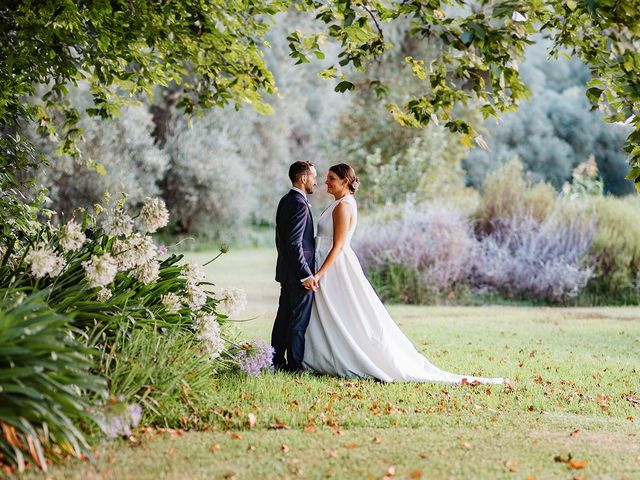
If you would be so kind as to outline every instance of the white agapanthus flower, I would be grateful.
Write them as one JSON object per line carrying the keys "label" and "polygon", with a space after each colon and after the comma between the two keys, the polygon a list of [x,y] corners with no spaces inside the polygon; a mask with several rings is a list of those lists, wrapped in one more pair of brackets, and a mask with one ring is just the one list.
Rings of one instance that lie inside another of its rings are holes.
{"label": "white agapanthus flower", "polygon": [[200,319],[198,323],[199,327],[199,333],[198,337],[203,343],[204,350],[211,360],[218,358],[224,349],[224,341],[221,336],[221,330],[215,316],[211,315],[209,316],[205,316]]}
{"label": "white agapanthus flower", "polygon": [[524,14],[524,15],[516,11],[513,11],[512,16],[512,20],[516,22],[526,22],[528,18],[526,14]]}
{"label": "white agapanthus flower", "polygon": [[112,297],[112,292],[109,288],[103,287],[97,294],[97,300],[103,302],[107,300]]}
{"label": "white agapanthus flower", "polygon": [[73,220],[71,220],[61,228],[59,240],[60,244],[64,251],[73,251],[81,248],[87,238],[82,230],[82,226]]}
{"label": "white agapanthus flower", "polygon": [[200,310],[202,306],[206,303],[207,296],[205,291],[196,284],[192,282],[187,282],[185,290],[187,295],[187,301],[189,306],[192,310],[196,311]]}
{"label": "white agapanthus flower", "polygon": [[246,293],[244,290],[237,288],[230,288],[226,289],[222,289],[219,293],[220,304],[229,316],[235,316],[245,309],[247,305],[247,298]]}
{"label": "white agapanthus flower", "polygon": [[108,235],[113,236],[129,235],[133,230],[134,224],[132,219],[122,208],[118,208],[113,210],[110,216],[108,216],[102,224],[103,228]]}
{"label": "white agapanthus flower", "polygon": [[159,272],[160,270],[158,261],[154,259],[150,259],[149,261],[138,266],[133,270],[132,275],[143,284],[147,285],[154,282],[159,279]]}
{"label": "white agapanthus flower", "polygon": [[82,263],[86,273],[87,278],[92,287],[103,287],[113,281],[118,271],[117,264],[115,260],[108,252],[100,256],[94,255],[89,259],[91,260]]}
{"label": "white agapanthus flower", "polygon": [[202,267],[198,264],[192,263],[187,263],[181,267],[181,272],[186,278],[188,282],[192,283],[196,283],[204,280],[206,276],[204,271]]}
{"label": "white agapanthus flower", "polygon": [[169,213],[163,200],[156,198],[147,197],[145,200],[142,208],[140,214],[142,218],[143,227],[147,232],[152,233],[167,225],[169,221]]}
{"label": "white agapanthus flower", "polygon": [[177,314],[182,307],[183,298],[172,292],[169,292],[161,296],[161,302],[164,306],[166,310],[169,314]]}
{"label": "white agapanthus flower", "polygon": [[41,278],[48,274],[53,277],[58,276],[64,267],[64,259],[55,253],[52,248],[42,245],[32,250],[26,255],[25,259],[30,265],[31,270],[34,276],[38,278]]}
{"label": "white agapanthus flower", "polygon": [[114,241],[112,248],[112,253],[116,259],[119,271],[126,271],[146,263],[155,258],[157,253],[157,248],[150,237],[141,235],[138,233],[125,240],[118,239]]}

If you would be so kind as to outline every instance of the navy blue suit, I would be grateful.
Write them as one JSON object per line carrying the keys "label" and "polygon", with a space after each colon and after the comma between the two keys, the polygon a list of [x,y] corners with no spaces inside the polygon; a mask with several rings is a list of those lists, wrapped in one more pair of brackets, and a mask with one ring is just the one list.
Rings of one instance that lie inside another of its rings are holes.
{"label": "navy blue suit", "polygon": [[305,197],[299,192],[291,189],[279,202],[276,217],[276,246],[278,254],[276,268],[276,281],[281,284],[281,289],[278,309],[272,333],[271,343],[275,351],[273,363],[275,368],[293,371],[301,371],[304,352],[304,338],[310,317],[313,298],[313,292],[304,288],[302,280],[313,275],[315,271],[315,245],[312,214]]}

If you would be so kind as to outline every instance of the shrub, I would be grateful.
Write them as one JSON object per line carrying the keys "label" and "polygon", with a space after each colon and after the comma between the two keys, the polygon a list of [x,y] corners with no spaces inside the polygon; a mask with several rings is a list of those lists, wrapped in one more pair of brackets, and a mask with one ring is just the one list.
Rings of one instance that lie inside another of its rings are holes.
{"label": "shrub", "polygon": [[638,300],[638,272],[640,272],[640,227],[637,222],[631,221],[638,210],[640,203],[637,197],[628,197],[621,199],[610,197],[595,197],[592,201],[597,216],[596,233],[591,252],[595,274],[587,288],[587,293],[602,297],[611,299],[630,295],[635,304]]}
{"label": "shrub", "polygon": [[[162,227],[168,219],[162,203],[147,199],[136,221],[125,213],[124,199],[105,210],[101,205],[94,213],[85,212],[80,224],[72,220],[57,227],[43,223],[33,235],[17,235],[8,241],[0,265],[0,286],[12,296],[44,292],[42,299],[59,315],[71,314],[74,318],[63,333],[77,327],[83,333],[84,344],[104,352],[95,363],[78,360],[78,369],[90,366],[94,372],[106,376],[114,393],[139,400],[154,414],[148,414],[152,421],[166,423],[162,416],[176,413],[163,404],[190,402],[183,389],[192,388],[188,382],[201,385],[199,392],[204,392],[205,373],[230,364],[219,359],[228,345],[219,328],[227,316],[217,312],[218,301],[210,290],[200,266],[179,264],[180,254],[160,260],[158,249],[148,233]],[[79,452],[78,426],[70,419],[65,425],[65,439]],[[37,402],[28,405],[44,417],[57,417],[56,404],[35,406]],[[49,358],[34,355],[34,372],[47,371]],[[16,411],[9,411],[1,420],[10,425],[21,423]],[[21,456],[7,451],[1,459],[20,465]],[[21,370],[10,369],[5,377],[20,384]],[[0,336],[0,349],[10,351],[11,345]],[[88,406],[92,398],[76,401],[77,408]],[[225,300],[231,310],[235,295]],[[159,389],[144,397],[145,388]],[[18,445],[25,443],[12,437],[8,440]],[[77,343],[76,352],[89,351]],[[78,378],[77,387],[84,388],[83,378]],[[54,430],[58,442],[62,437]],[[76,396],[84,394],[79,389]]]}
{"label": "shrub", "polygon": [[124,404],[140,404],[144,409],[144,424],[158,424],[174,428],[187,426],[182,420],[185,416],[190,417],[197,407],[209,399],[212,385],[215,381],[216,364],[203,354],[202,343],[194,333],[187,331],[168,331],[164,333],[153,327],[133,328],[124,324],[110,343],[103,343],[101,362],[104,374],[109,380],[109,392],[112,398],[118,398]]}
{"label": "shrub", "polygon": [[515,218],[529,217],[541,224],[554,208],[557,193],[550,185],[542,182],[530,186],[525,178],[520,160],[514,159],[508,163],[502,168],[488,175],[482,185],[480,205],[476,214],[476,230],[481,233],[490,233]]}
{"label": "shrub", "polygon": [[411,203],[406,203],[402,209],[399,217],[382,223],[372,222],[361,227],[355,244],[355,248],[369,276],[385,300],[419,303],[432,302],[438,294],[449,291],[466,278],[472,265],[475,243],[468,220],[455,208],[443,205],[433,204],[417,207]]}
{"label": "shrub", "polygon": [[479,242],[472,281],[473,288],[494,290],[512,297],[526,298],[554,302],[561,302],[577,296],[594,273],[588,264],[587,257],[593,242],[595,226],[588,216],[575,216],[567,220],[557,211],[542,222],[531,216],[510,217],[502,222],[502,227],[481,238]]}
{"label": "shrub", "polygon": [[106,382],[89,371],[93,365],[91,350],[82,345],[79,334],[72,326],[72,318],[54,312],[45,303],[47,291],[41,291],[23,298],[21,293],[4,290],[0,294],[0,407],[0,464],[8,461],[22,471],[25,467],[26,460],[30,460],[46,471],[47,459],[57,459],[66,454],[77,456],[84,454],[91,455],[83,434],[78,423],[92,423],[94,419],[90,412],[89,394],[103,398],[106,394]]}

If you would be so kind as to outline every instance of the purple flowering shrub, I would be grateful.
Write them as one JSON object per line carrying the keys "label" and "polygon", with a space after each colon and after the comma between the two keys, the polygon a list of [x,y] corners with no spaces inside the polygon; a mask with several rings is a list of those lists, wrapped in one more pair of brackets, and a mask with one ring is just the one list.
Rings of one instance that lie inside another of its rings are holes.
{"label": "purple flowering shrub", "polygon": [[559,213],[554,213],[541,223],[531,216],[513,217],[503,221],[501,227],[479,240],[471,283],[476,289],[493,290],[512,296],[525,297],[555,302],[561,302],[576,296],[585,286],[593,274],[587,258],[593,242],[595,231],[594,221],[578,216],[567,219],[561,219]]}
{"label": "purple flowering shrub", "polygon": [[272,365],[273,356],[275,352],[271,345],[259,339],[256,339],[251,342],[247,342],[241,345],[238,350],[233,356],[236,363],[240,370],[249,375],[258,375],[264,371],[269,371]]}
{"label": "purple flowering shrub", "polygon": [[142,418],[142,407],[138,404],[124,404],[124,397],[121,396],[118,400],[118,403],[112,403],[103,411],[97,415],[97,422],[100,428],[107,438],[115,438],[120,436],[129,437],[132,433],[132,429],[138,426]]}
{"label": "purple flowering shrub", "polygon": [[387,301],[410,303],[427,303],[465,288],[478,292],[495,292],[512,297],[535,299],[554,303],[565,301],[578,295],[594,275],[593,260],[590,256],[595,236],[595,223],[590,215],[586,215],[573,205],[557,203],[547,217],[523,213],[501,217],[485,235],[475,238],[471,220],[454,207],[432,204],[420,208],[408,203],[396,217],[365,220],[354,243],[354,247],[370,280],[382,298]]}
{"label": "purple flowering shrub", "polygon": [[451,291],[457,284],[467,278],[471,270],[476,243],[469,222],[460,211],[451,206],[432,204],[420,210],[411,203],[406,203],[399,218],[383,221],[381,220],[362,225],[355,241],[354,248],[365,270],[380,294],[385,300],[424,303],[430,301],[440,293]]}

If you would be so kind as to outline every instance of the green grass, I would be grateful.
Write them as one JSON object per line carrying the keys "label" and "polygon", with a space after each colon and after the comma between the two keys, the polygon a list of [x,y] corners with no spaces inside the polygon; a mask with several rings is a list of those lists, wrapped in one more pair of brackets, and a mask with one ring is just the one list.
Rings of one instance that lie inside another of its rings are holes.
{"label": "green grass", "polygon": [[[433,363],[450,371],[487,376],[507,376],[514,381],[514,391],[498,386],[448,386],[440,384],[387,384],[307,375],[296,377],[276,373],[255,378],[234,373],[221,376],[211,387],[211,395],[194,405],[189,415],[197,418],[202,431],[137,434],[136,441],[97,445],[98,463],[73,461],[51,469],[48,478],[154,478],[382,478],[393,465],[396,478],[411,478],[420,472],[423,478],[574,478],[640,478],[640,406],[629,400],[640,399],[640,308],[448,307],[390,306],[390,311],[401,327]],[[256,320],[236,324],[243,336],[268,339],[276,306],[278,287],[273,280],[274,254],[267,250],[247,250],[230,253],[208,266],[209,277],[220,286],[237,286],[247,290],[251,307],[245,316]],[[589,461],[583,469],[572,470],[567,463],[553,461],[556,456],[567,458],[570,453],[574,459]],[[193,253],[188,256],[200,262],[213,254]]]}

